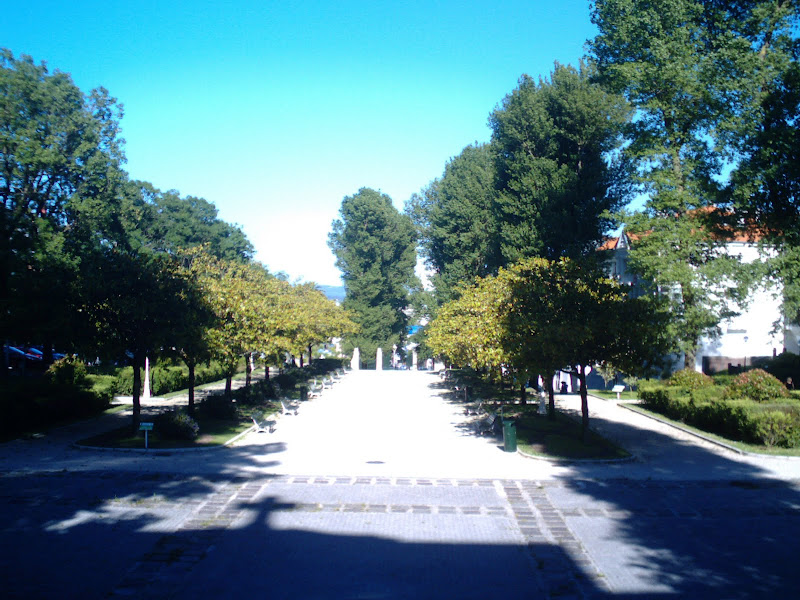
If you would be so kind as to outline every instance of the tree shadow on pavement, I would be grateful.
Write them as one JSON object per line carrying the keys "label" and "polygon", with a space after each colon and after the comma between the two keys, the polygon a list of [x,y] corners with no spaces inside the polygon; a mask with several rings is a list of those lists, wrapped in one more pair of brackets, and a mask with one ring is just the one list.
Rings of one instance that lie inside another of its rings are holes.
{"label": "tree shadow on pavement", "polygon": [[[614,590],[628,590],[634,595],[665,594],[697,598],[751,598],[800,597],[800,572],[797,568],[795,552],[800,534],[800,487],[797,482],[781,480],[756,465],[708,449],[696,443],[649,430],[642,430],[637,463],[603,466],[575,463],[570,478],[546,488],[546,498],[559,509],[567,525],[588,549]],[[633,426],[596,420],[599,429],[612,438],[631,438]]]}
{"label": "tree shadow on pavement", "polygon": [[[82,473],[7,474],[2,477],[3,486],[0,537],[4,550],[0,568],[5,598],[100,598],[120,596],[185,598],[212,597],[307,598],[476,598],[539,597],[580,593],[590,597],[601,593],[587,572],[556,545],[527,546],[514,537],[509,514],[486,515],[444,514],[435,506],[427,515],[416,514],[418,507],[382,507],[382,511],[361,502],[335,506],[286,500],[283,495],[304,495],[303,485],[262,478],[249,480],[152,473],[144,475],[87,471]],[[259,494],[259,490],[271,490],[276,486],[295,486],[293,490]]]}

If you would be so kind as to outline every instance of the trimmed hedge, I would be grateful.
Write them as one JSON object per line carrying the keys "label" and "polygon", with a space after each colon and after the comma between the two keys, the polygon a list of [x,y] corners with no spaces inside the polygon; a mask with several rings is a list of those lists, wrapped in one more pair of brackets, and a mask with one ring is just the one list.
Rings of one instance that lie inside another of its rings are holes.
{"label": "trimmed hedge", "polygon": [[59,423],[71,419],[85,417],[102,412],[109,406],[111,395],[103,395],[73,384],[56,382],[47,377],[38,378],[26,377],[10,377],[0,381],[0,433],[13,434]]}
{"label": "trimmed hedge", "polygon": [[729,439],[759,445],[791,448],[800,446],[800,405],[789,402],[764,405],[745,400],[727,400],[713,399],[709,401],[698,401],[699,392],[688,394],[662,387],[648,387],[640,390],[639,395],[646,408],[670,418]]}
{"label": "trimmed hedge", "polygon": [[199,435],[199,425],[193,418],[181,410],[175,410],[157,415],[154,419],[154,429],[158,436],[163,439],[194,441]]}
{"label": "trimmed hedge", "polygon": [[[151,393],[156,396],[188,388],[188,368],[184,366],[175,366],[158,364],[150,370],[151,380]],[[226,375],[223,365],[213,362],[209,365],[197,365],[195,375],[195,385],[197,386],[225,379]],[[118,374],[115,385],[115,393],[122,395],[131,395],[133,390],[133,367],[125,367]]]}

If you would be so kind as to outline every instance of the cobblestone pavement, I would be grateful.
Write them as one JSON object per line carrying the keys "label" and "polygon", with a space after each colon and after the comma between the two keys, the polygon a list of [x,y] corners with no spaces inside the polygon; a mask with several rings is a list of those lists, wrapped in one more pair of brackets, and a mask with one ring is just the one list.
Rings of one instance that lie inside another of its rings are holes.
{"label": "cobblestone pavement", "polygon": [[[385,377],[355,375],[279,423],[276,434],[251,434],[233,449],[213,452],[151,455],[80,451],[62,443],[71,436],[0,445],[0,580],[8,598],[183,598],[245,596],[277,598],[561,598],[767,598],[800,596],[800,575],[794,567],[800,526],[800,487],[795,480],[677,436],[674,448],[660,438],[666,453],[675,449],[679,465],[694,465],[684,480],[667,460],[646,458],[627,465],[552,465],[502,453],[497,442],[467,434],[459,406],[440,393],[421,393],[431,378],[387,373]],[[365,402],[381,396],[381,411],[373,412]],[[377,436],[389,421],[396,425],[384,436]],[[473,461],[472,473],[461,464]]]}

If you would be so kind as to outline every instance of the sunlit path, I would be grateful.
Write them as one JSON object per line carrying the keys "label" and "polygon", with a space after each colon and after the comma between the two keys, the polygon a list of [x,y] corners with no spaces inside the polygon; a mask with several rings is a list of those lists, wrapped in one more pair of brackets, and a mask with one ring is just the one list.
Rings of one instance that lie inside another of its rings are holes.
{"label": "sunlit path", "polygon": [[526,475],[531,478],[543,477],[555,468],[548,464],[503,452],[497,439],[476,435],[470,418],[463,415],[463,406],[446,401],[447,390],[438,386],[439,378],[429,373],[410,371],[361,371],[351,373],[320,397],[300,405],[299,415],[283,416],[273,434],[251,434],[242,445],[261,442],[281,445],[283,450],[269,455],[269,461],[279,463],[269,470],[280,473],[345,474],[457,477],[461,476],[506,477]]}

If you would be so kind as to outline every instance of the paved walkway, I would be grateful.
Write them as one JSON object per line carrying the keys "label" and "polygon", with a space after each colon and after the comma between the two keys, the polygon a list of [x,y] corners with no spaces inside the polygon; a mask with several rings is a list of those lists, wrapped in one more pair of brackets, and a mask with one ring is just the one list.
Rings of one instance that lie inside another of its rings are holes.
{"label": "paved walkway", "polygon": [[[431,374],[411,372],[353,372],[320,398],[302,404],[299,415],[282,417],[274,434],[250,432],[231,448],[211,451],[131,453],[74,449],[70,444],[92,428],[112,426],[128,418],[123,415],[64,428],[45,437],[0,445],[0,578],[7,598],[207,597],[213,595],[282,598],[509,598],[651,598],[656,597],[761,598],[800,596],[800,579],[793,550],[800,532],[800,460],[742,457],[601,400],[591,402],[593,423],[634,452],[638,459],[627,463],[558,465],[503,452],[498,440],[475,437],[461,407]],[[558,397],[563,408],[574,409],[577,397]]]}

